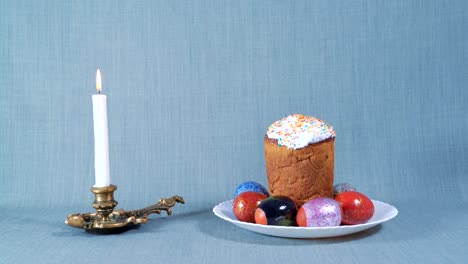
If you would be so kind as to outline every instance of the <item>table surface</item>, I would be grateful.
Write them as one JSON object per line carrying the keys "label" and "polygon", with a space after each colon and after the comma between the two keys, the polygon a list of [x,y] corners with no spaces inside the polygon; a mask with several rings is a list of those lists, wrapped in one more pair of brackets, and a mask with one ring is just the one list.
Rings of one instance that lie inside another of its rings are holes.
{"label": "table surface", "polygon": [[192,210],[177,205],[172,216],[151,215],[149,223],[123,233],[115,235],[97,235],[67,226],[62,222],[70,209],[41,210],[11,209],[3,210],[2,225],[9,228],[4,230],[0,244],[2,255],[0,263],[72,263],[123,262],[192,263],[302,263],[312,260],[319,263],[370,263],[378,260],[378,263],[464,263],[468,258],[466,247],[466,238],[468,234],[468,205],[443,202],[422,203],[422,202],[407,201],[392,204],[399,209],[399,214],[395,219],[368,230],[348,236],[322,239],[293,239],[273,237],[257,234],[240,228],[218,218],[212,213],[211,208]]}

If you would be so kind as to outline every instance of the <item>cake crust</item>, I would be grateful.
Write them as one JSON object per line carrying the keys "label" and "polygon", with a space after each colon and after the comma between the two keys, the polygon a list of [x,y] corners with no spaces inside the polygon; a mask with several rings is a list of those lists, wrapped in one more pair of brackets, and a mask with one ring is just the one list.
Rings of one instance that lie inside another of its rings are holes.
{"label": "cake crust", "polygon": [[285,195],[292,199],[300,206],[309,200],[318,197],[326,197],[333,198],[334,166],[334,137],[315,143],[310,144],[305,147],[298,149],[287,148],[286,146],[278,146],[278,140],[270,138],[265,134],[264,142],[264,146],[266,165],[266,171],[269,189],[271,195]]}

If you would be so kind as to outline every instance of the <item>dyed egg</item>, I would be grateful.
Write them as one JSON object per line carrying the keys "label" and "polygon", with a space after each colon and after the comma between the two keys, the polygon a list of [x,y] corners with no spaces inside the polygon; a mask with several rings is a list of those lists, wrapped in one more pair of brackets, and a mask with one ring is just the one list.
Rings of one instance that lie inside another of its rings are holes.
{"label": "dyed egg", "polygon": [[342,224],[349,225],[361,224],[366,222],[373,216],[374,212],[374,206],[372,202],[368,197],[361,193],[352,191],[344,192],[335,197],[335,199],[341,207],[342,211]]}
{"label": "dyed egg", "polygon": [[296,221],[297,207],[293,200],[285,196],[272,196],[262,201],[258,206],[255,212],[255,223],[265,225],[290,226],[296,226]]}
{"label": "dyed egg", "polygon": [[355,187],[348,183],[339,183],[334,185],[334,196],[336,196],[343,192],[352,191],[357,191],[357,189]]}
{"label": "dyed egg", "polygon": [[253,223],[255,220],[254,215],[256,209],[260,202],[267,198],[267,196],[263,194],[255,192],[244,192],[237,196],[233,203],[233,211],[238,220],[245,222],[249,222]]}
{"label": "dyed egg", "polygon": [[304,227],[322,227],[339,226],[341,223],[341,218],[342,214],[340,206],[336,200],[329,198],[316,198],[307,202],[302,206],[298,212],[296,219],[299,226]]}
{"label": "dyed egg", "polygon": [[252,181],[248,181],[239,185],[235,191],[234,196],[235,197],[244,192],[255,192],[264,194],[268,196],[269,196],[269,194],[266,188],[260,184],[256,182]]}

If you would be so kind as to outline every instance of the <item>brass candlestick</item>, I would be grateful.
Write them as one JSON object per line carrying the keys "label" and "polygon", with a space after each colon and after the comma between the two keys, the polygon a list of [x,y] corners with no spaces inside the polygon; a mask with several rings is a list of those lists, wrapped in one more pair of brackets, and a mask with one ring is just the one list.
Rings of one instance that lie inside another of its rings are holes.
{"label": "brass candlestick", "polygon": [[76,228],[82,228],[88,231],[99,233],[120,233],[138,225],[142,223],[147,223],[149,214],[155,213],[159,214],[163,211],[166,211],[168,215],[172,214],[171,208],[177,203],[185,203],[184,199],[177,195],[171,197],[166,199],[160,199],[158,203],[142,209],[130,211],[125,211],[122,209],[115,211],[114,210],[118,202],[114,200],[114,192],[118,187],[114,185],[103,187],[94,187],[90,190],[95,194],[95,199],[92,205],[95,209],[97,213],[73,214],[69,214],[66,219],[65,223]]}

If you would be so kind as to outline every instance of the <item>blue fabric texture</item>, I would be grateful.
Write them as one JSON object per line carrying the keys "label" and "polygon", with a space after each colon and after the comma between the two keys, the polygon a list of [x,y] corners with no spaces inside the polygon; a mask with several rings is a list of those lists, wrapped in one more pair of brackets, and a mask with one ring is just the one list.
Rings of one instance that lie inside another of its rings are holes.
{"label": "blue fabric texture", "polygon": [[[395,1],[20,1],[0,1],[0,208],[3,231],[0,235],[0,263],[89,263],[93,262],[228,263],[301,263],[312,260],[324,263],[465,263],[468,257],[465,247],[468,231],[468,103],[468,1],[399,0]],[[268,237],[240,229],[215,217],[211,212],[213,206],[232,197],[235,188],[243,181],[252,180],[266,185],[263,139],[268,124],[291,113],[301,113],[320,117],[334,126],[337,132],[335,147],[335,181],[351,183],[371,198],[395,205],[401,212],[396,219],[363,233],[339,238],[315,240],[298,240]],[[148,224],[124,234],[108,236],[94,236],[64,225],[63,221],[68,213],[92,211],[93,194],[88,190],[94,183],[93,125],[91,95],[95,93],[95,70],[101,68],[103,76],[103,91],[108,97],[110,161],[112,182],[119,187],[115,194],[120,207],[132,210],[177,193],[185,198],[186,205],[177,205],[171,217],[152,216]]]}

